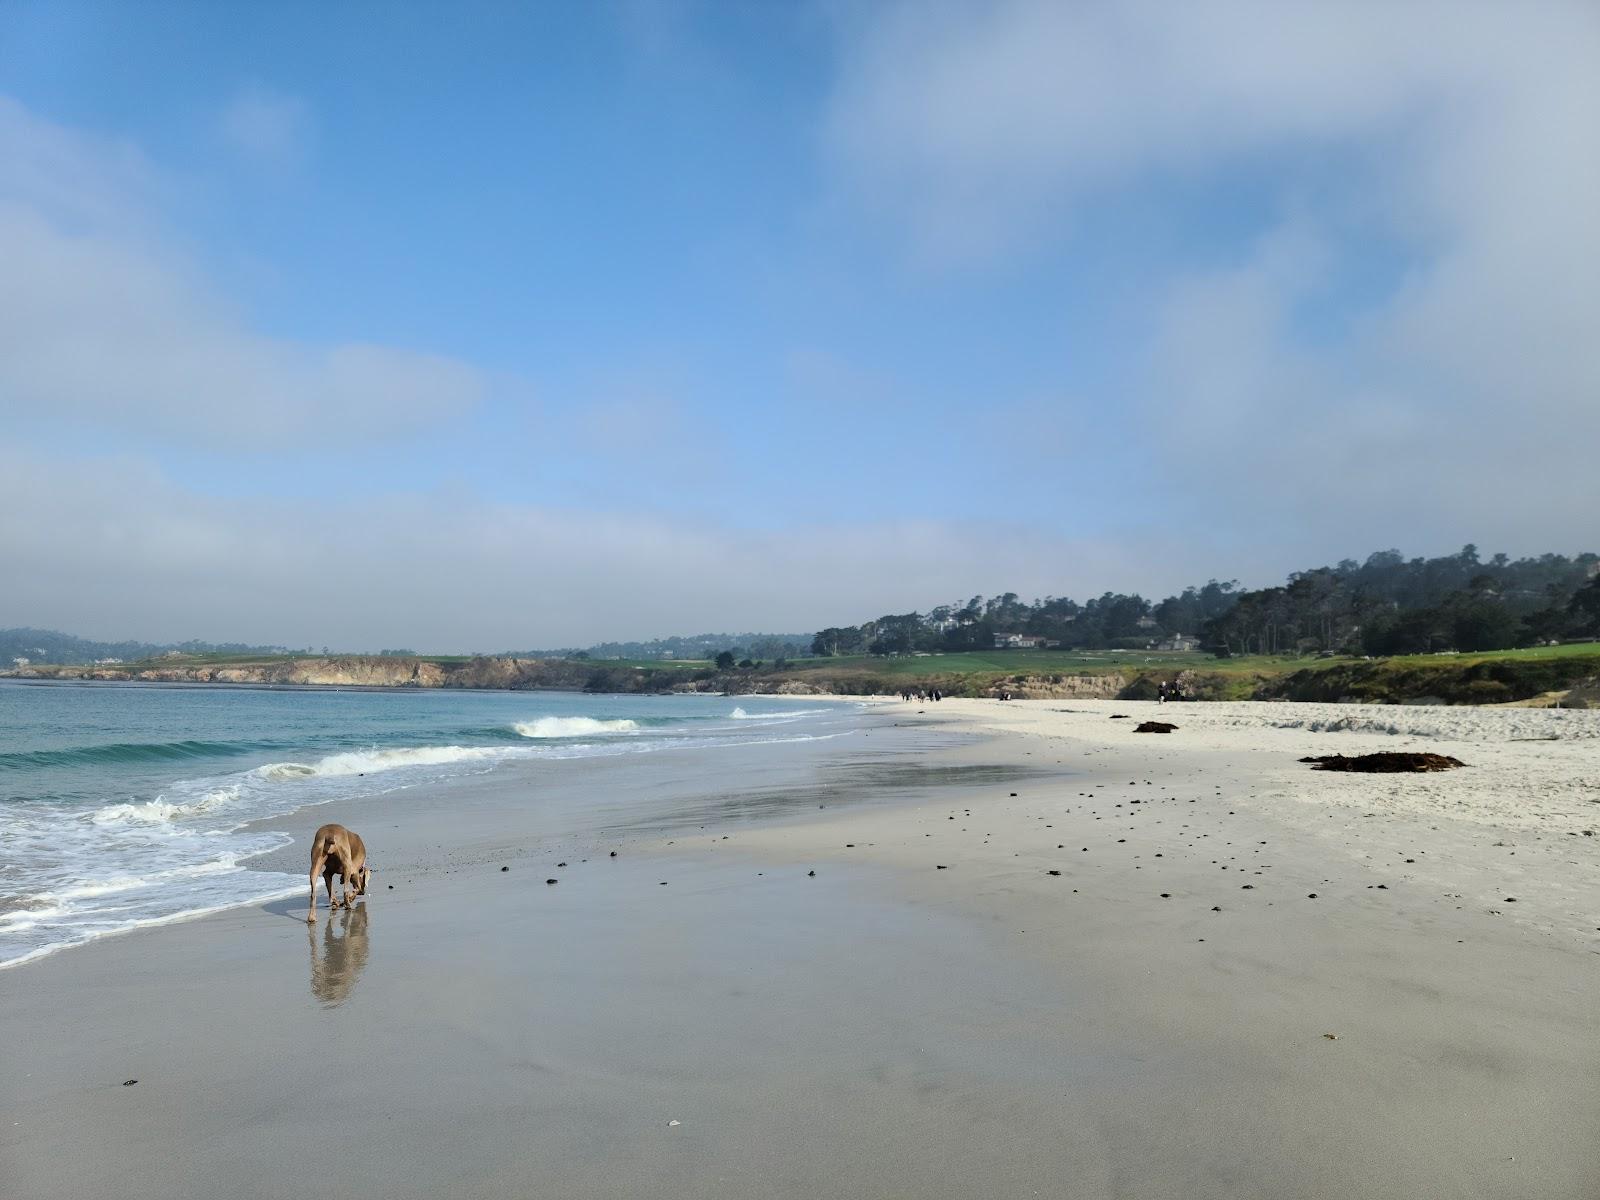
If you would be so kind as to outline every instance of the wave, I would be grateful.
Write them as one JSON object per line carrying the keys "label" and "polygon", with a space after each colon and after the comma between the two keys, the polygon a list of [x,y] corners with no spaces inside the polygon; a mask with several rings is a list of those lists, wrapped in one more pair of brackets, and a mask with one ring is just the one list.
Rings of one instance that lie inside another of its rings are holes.
{"label": "wave", "polygon": [[730,719],[763,722],[787,721],[804,716],[821,714],[829,710],[822,709],[787,710],[769,713],[748,713],[741,707],[736,707],[729,715]]}
{"label": "wave", "polygon": [[124,803],[108,806],[93,813],[91,819],[96,824],[105,825],[139,823],[163,823],[213,810],[238,799],[240,795],[240,785],[232,785],[207,792],[195,800],[185,803],[174,803],[161,797],[142,803]]}
{"label": "wave", "polygon": [[0,770],[19,770],[56,766],[153,762],[209,757],[236,756],[271,748],[278,743],[262,742],[218,742],[185,740],[176,742],[120,743],[0,754]]}
{"label": "wave", "polygon": [[514,751],[498,747],[470,747],[452,745],[431,747],[407,747],[345,752],[327,756],[313,763],[288,762],[267,764],[255,769],[255,774],[268,780],[285,781],[315,777],[353,776],[402,768],[505,758]]}
{"label": "wave", "polygon": [[634,732],[639,728],[638,723],[630,719],[603,720],[587,717],[544,717],[531,722],[515,722],[512,727],[524,738],[563,738]]}
{"label": "wave", "polygon": [[[120,892],[136,893],[155,884],[170,888],[175,882],[181,889],[169,911],[150,911],[141,915],[129,912],[127,906],[82,909],[65,896],[46,909],[0,915],[0,932],[26,937],[38,930],[51,940],[26,942],[12,956],[0,959],[0,972],[72,947],[136,930],[185,921],[198,917],[303,894],[304,880],[281,873],[249,871],[236,864],[207,864],[207,869],[187,873],[190,879],[166,873],[148,879],[126,878],[115,881],[111,887],[82,889],[74,899],[80,900]],[[218,888],[206,876],[233,875],[254,884],[237,889]]]}

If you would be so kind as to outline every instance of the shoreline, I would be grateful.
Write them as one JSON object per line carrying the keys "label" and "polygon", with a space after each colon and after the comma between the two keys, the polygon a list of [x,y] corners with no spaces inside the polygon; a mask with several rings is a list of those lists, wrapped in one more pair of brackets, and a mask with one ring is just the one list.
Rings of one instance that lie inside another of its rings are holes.
{"label": "shoreline", "polygon": [[[1551,779],[1600,744],[1469,742],[1469,769],[1435,777],[1338,777],[1279,762],[1310,740],[1336,748],[1399,745],[1414,734],[1233,727],[1187,715],[1211,705],[1166,706],[1179,734],[1135,737],[1107,718],[1138,703],[952,701],[878,705],[826,753],[566,764],[540,785],[578,805],[611,805],[587,840],[543,831],[503,776],[388,801],[335,803],[381,856],[372,896],[306,930],[302,897],[108,939],[6,971],[0,1009],[21,1050],[0,1071],[0,1153],[28,1196],[165,1196],[248,1176],[264,1196],[296,1187],[286,1143],[314,1156],[356,1143],[369,1153],[327,1175],[328,1183],[389,1196],[666,1193],[698,1196],[1071,1194],[1089,1196],[1592,1196],[1600,1175],[1592,994],[1600,978],[1600,864],[1588,814],[1560,789],[1522,806],[1489,803],[1505,778]],[[310,1077],[294,1066],[308,1043],[331,1057]],[[66,1148],[83,1127],[97,1129],[92,1145]]]}

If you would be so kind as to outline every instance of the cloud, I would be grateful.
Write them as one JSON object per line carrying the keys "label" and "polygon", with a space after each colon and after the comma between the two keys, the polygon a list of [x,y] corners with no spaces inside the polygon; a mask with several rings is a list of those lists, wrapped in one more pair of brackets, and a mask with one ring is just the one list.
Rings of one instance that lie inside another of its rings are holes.
{"label": "cloud", "polygon": [[1163,556],[1172,546],[1075,542],[1017,528],[975,523],[896,521],[804,526],[772,533],[628,512],[589,512],[492,503],[451,492],[401,493],[348,502],[217,498],[196,493],[143,463],[126,459],[54,461],[0,451],[0,560],[7,562],[6,620],[110,637],[201,638],[368,648],[399,644],[441,651],[529,648],[752,625],[794,630],[917,608],[1007,586],[1027,595],[1095,587],[1104,579],[1140,580],[1195,566]]}
{"label": "cloud", "polygon": [[[1082,5],[1016,0],[998,4],[910,4],[846,12],[825,143],[839,186],[918,261],[951,268],[1019,259],[1061,241],[1062,231],[1130,201],[1166,208],[1173,225],[1190,229],[1180,259],[1155,268],[1147,284],[1149,330],[1129,379],[1142,429],[1164,451],[1163,475],[1192,481],[1184,519],[1359,550],[1397,535],[1438,545],[1473,539],[1535,549],[1592,537],[1592,449],[1600,435],[1600,72],[1600,13],[1591,5],[1229,3]],[[1265,214],[1244,238],[1175,208],[1225,181],[1249,189]]]}
{"label": "cloud", "polygon": [[304,100],[253,84],[237,93],[218,115],[217,129],[225,144],[233,151],[254,166],[275,172],[285,172],[302,166],[308,153],[312,127],[311,110]]}
{"label": "cloud", "polygon": [[201,265],[161,232],[162,202],[172,190],[158,169],[135,149],[54,125],[0,97],[0,329],[0,392],[12,420],[63,425],[80,421],[95,429],[238,450],[293,445],[311,437],[397,437],[465,412],[481,398],[486,382],[472,366],[439,355],[363,343],[309,344],[264,336],[211,284]]}

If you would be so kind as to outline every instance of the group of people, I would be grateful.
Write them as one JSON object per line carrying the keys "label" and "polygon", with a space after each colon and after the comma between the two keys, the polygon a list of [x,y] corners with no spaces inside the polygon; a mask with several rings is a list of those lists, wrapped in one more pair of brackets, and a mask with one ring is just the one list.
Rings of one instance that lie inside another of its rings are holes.
{"label": "group of people", "polygon": [[903,701],[934,702],[942,700],[943,696],[941,691],[937,689],[903,689],[900,693],[900,697]]}
{"label": "group of people", "polygon": [[1177,681],[1170,682],[1162,681],[1158,685],[1158,703],[1164,703],[1168,701],[1178,701],[1184,698]]}

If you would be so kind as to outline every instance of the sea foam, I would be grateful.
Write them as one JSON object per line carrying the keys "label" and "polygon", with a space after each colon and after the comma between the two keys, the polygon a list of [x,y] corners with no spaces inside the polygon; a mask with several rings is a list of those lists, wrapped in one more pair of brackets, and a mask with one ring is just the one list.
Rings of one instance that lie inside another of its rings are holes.
{"label": "sea foam", "polygon": [[543,717],[530,722],[517,722],[512,725],[517,733],[526,738],[564,738],[635,732],[639,728],[636,721],[629,719],[604,720],[588,717],[552,717]]}
{"label": "sea foam", "polygon": [[766,713],[748,713],[741,707],[735,707],[728,717],[734,720],[768,722],[780,722],[793,720],[804,716],[815,715],[829,711],[824,709],[788,710]]}
{"label": "sea foam", "polygon": [[471,747],[451,745],[431,747],[406,747],[344,752],[327,756],[312,763],[287,762],[267,764],[255,769],[257,776],[274,781],[289,781],[314,777],[352,776],[410,767],[431,766],[504,758],[515,754],[514,749],[505,747]]}

